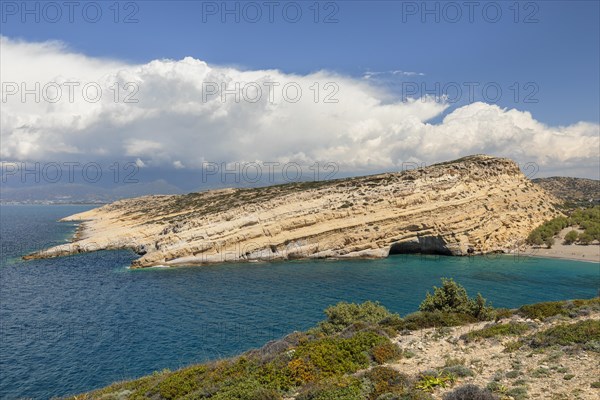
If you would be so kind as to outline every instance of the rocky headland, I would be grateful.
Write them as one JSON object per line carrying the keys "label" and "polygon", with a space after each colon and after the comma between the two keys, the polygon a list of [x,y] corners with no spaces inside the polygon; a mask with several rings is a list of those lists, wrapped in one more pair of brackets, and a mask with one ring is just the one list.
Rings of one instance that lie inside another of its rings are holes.
{"label": "rocky headland", "polygon": [[63,220],[82,222],[73,242],[26,255],[26,259],[55,257],[106,249],[131,249],[141,256],[132,263],[132,268],[202,264],[225,262],[283,260],[307,258],[380,257],[401,253],[460,255],[518,251],[530,231],[544,221],[561,214],[554,206],[560,201],[525,177],[512,160],[482,155],[476,155],[419,169],[368,176],[326,181],[294,183],[259,188],[214,190],[183,195],[148,196],[122,200],[85,212],[68,217]]}

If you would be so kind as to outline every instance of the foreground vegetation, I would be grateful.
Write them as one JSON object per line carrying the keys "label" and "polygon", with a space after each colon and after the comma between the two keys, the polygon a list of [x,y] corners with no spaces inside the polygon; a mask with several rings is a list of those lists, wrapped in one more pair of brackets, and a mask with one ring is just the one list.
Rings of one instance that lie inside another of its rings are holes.
{"label": "foreground vegetation", "polygon": [[[445,400],[472,399],[497,399],[507,395],[507,390],[492,382],[486,387],[471,385],[460,385],[460,379],[474,375],[474,371],[466,366],[464,359],[447,359],[443,367],[411,373],[403,373],[391,367],[394,362],[412,357],[410,351],[400,348],[393,339],[398,335],[433,327],[441,336],[448,327],[477,323],[485,325],[462,336],[465,341],[495,340],[500,337],[517,338],[506,347],[508,352],[525,347],[535,350],[545,348],[583,349],[600,352],[600,321],[592,319],[554,326],[548,329],[532,333],[536,320],[548,320],[554,318],[568,319],[600,311],[600,298],[570,301],[542,303],[524,306],[517,310],[495,309],[480,295],[470,298],[465,289],[450,279],[443,279],[441,287],[434,289],[421,304],[418,312],[402,317],[373,302],[355,304],[342,302],[325,310],[327,319],[309,331],[293,333],[260,349],[250,351],[238,357],[196,365],[173,372],[167,370],[135,380],[117,383],[94,392],[73,397],[73,399],[160,399],[269,400],[273,399],[322,400],[369,400],[432,399],[432,392],[440,388],[455,387],[443,395]],[[502,322],[507,318],[522,318],[527,322]],[[519,398],[519,389],[515,389],[514,398]]]}

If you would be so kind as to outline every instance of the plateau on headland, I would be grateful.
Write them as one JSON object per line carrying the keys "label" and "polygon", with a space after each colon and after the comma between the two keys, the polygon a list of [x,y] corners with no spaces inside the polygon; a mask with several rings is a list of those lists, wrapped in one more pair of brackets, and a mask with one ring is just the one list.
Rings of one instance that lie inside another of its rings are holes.
{"label": "plateau on headland", "polygon": [[529,180],[512,160],[484,155],[475,155],[414,170],[326,181],[303,182],[256,188],[213,190],[183,195],[149,196],[122,200],[85,212],[68,217],[63,220],[82,222],[73,242],[57,246],[25,256],[26,259],[55,257],[106,249],[132,249],[140,256],[131,267],[173,266],[227,262],[284,260],[307,258],[385,257],[390,254],[413,253],[460,255],[518,251],[530,231],[545,221],[562,214],[556,207],[559,200]]}

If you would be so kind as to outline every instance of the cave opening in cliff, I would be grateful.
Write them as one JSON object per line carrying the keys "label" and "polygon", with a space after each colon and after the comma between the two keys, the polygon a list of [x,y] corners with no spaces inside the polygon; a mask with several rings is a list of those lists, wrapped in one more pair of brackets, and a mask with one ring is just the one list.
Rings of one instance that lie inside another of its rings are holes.
{"label": "cave opening in cliff", "polygon": [[391,245],[388,255],[407,254],[417,254],[421,252],[421,249],[418,243],[410,242],[409,243],[403,242],[396,242]]}
{"label": "cave opening in cliff", "polygon": [[409,254],[417,254],[440,255],[450,256],[452,253],[446,246],[444,241],[437,237],[421,237],[416,241],[396,242],[391,245],[388,255]]}

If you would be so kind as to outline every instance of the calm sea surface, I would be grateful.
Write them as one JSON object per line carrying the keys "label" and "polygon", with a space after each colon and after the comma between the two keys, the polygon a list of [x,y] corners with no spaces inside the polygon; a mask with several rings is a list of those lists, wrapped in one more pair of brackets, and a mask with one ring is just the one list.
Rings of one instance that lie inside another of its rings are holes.
{"label": "calm sea surface", "polygon": [[92,207],[70,205],[66,206],[0,206],[0,236],[2,249],[0,271],[0,391],[2,398],[46,398],[85,391],[166,368],[172,369],[205,360],[228,356],[258,346],[292,331],[307,329],[323,318],[322,309],[341,300],[354,301],[377,300],[393,311],[405,314],[416,310],[426,291],[439,283],[439,277],[453,277],[474,294],[479,291],[496,306],[515,307],[525,303],[572,298],[588,298],[597,295],[600,284],[600,265],[592,263],[507,256],[471,258],[396,256],[381,260],[333,261],[305,261],[139,270],[126,269],[136,255],[127,251],[108,251],[48,260],[21,261],[20,256],[31,251],[66,241],[74,231],[76,224],[56,222],[60,218]]}

